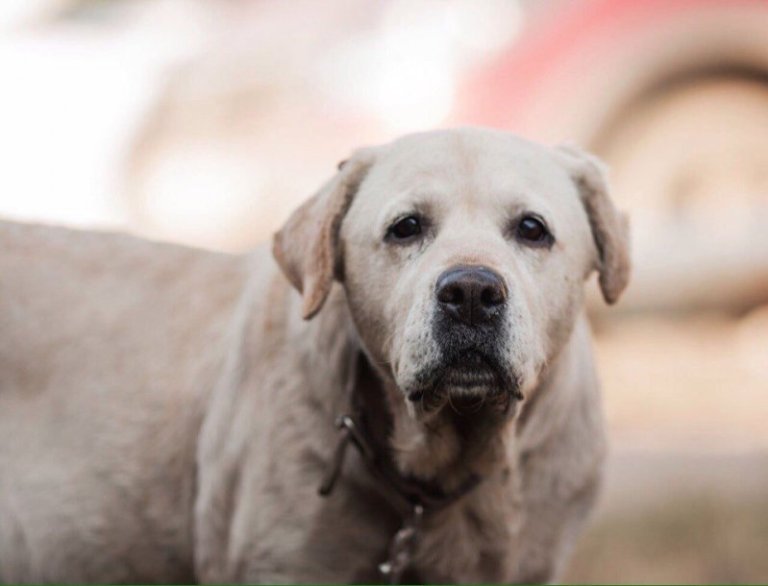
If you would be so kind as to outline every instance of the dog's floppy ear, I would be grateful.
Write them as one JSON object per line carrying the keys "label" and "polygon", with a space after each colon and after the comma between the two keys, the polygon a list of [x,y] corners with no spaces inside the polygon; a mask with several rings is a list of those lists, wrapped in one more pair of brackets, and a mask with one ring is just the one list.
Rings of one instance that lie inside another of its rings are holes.
{"label": "dog's floppy ear", "polygon": [[572,145],[558,145],[555,150],[566,166],[577,187],[587,214],[598,253],[599,284],[605,301],[610,304],[615,303],[628,284],[631,268],[629,248],[629,227],[626,215],[617,210],[610,198],[605,166],[595,157]]}
{"label": "dog's floppy ear", "polygon": [[331,289],[333,282],[339,271],[340,253],[338,240],[341,223],[351,204],[357,190],[373,162],[373,153],[371,149],[361,149],[348,159],[339,164],[339,172],[318,191],[315,195],[294,211],[282,228],[275,235],[273,241],[273,254],[286,277],[303,296],[303,319],[310,319],[321,309]]}

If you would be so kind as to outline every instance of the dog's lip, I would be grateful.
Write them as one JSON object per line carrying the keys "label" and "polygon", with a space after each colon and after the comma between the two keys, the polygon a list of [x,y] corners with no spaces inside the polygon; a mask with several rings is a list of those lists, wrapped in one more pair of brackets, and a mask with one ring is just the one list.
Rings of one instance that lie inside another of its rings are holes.
{"label": "dog's lip", "polygon": [[497,374],[485,364],[471,367],[449,367],[442,378],[443,385],[453,387],[485,387],[494,386],[497,382]]}
{"label": "dog's lip", "polygon": [[469,350],[463,354],[460,359],[454,361],[445,367],[440,382],[440,386],[455,388],[470,388],[481,387],[486,388],[499,386],[500,381],[499,368],[494,362],[479,352]]}
{"label": "dog's lip", "polygon": [[448,396],[464,396],[481,394],[500,395],[507,391],[515,398],[520,398],[515,376],[505,370],[499,361],[473,348],[456,353],[454,359],[445,361],[442,365],[438,366],[427,376],[422,379],[421,384],[406,391],[407,399],[413,403],[424,403],[439,407]]}

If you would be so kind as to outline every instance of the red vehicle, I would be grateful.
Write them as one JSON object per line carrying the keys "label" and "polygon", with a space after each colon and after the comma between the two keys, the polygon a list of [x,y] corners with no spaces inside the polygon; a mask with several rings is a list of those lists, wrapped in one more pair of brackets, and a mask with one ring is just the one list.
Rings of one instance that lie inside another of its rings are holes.
{"label": "red vehicle", "polygon": [[458,117],[461,121],[505,128],[546,141],[574,140],[601,155],[611,166],[616,195],[633,214],[636,274],[624,308],[723,308],[741,311],[768,299],[768,3],[756,0],[602,0],[550,5],[558,9],[540,15],[517,44],[465,83]]}

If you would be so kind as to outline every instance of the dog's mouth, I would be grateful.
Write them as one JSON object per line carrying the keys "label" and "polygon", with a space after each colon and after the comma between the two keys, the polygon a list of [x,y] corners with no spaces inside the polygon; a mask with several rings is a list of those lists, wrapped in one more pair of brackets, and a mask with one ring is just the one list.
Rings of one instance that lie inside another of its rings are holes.
{"label": "dog's mouth", "polygon": [[494,391],[501,386],[500,368],[494,361],[489,359],[477,352],[469,351],[461,359],[457,359],[446,365],[438,383],[446,392],[464,394],[478,392]]}
{"label": "dog's mouth", "polygon": [[499,410],[506,411],[514,401],[522,398],[517,378],[501,365],[499,360],[492,356],[470,348],[443,362],[432,370],[425,378],[428,382],[423,389],[409,394],[408,398],[413,402],[420,402],[425,410],[433,411],[446,404],[462,410],[466,407],[487,406],[494,406]]}

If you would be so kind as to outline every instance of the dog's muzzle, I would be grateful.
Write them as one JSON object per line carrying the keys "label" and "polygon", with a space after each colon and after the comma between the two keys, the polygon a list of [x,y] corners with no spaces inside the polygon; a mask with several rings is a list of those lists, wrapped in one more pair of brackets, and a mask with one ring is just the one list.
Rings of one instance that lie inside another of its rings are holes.
{"label": "dog's muzzle", "polygon": [[433,334],[440,352],[440,360],[424,373],[425,386],[438,401],[441,396],[459,396],[482,395],[487,397],[509,395],[514,396],[517,385],[516,378],[509,373],[508,366],[503,358],[508,289],[502,277],[496,272],[488,267],[476,265],[459,265],[446,270],[437,279],[434,292],[436,309],[433,325]]}
{"label": "dog's muzzle", "polygon": [[473,373],[479,379],[485,376],[490,367],[496,366],[498,353],[501,346],[505,320],[504,316],[508,294],[506,285],[500,275],[491,269],[483,266],[456,266],[447,270],[438,277],[435,288],[436,313],[434,319],[434,337],[440,349],[443,365],[457,371],[466,370],[469,378]]}

